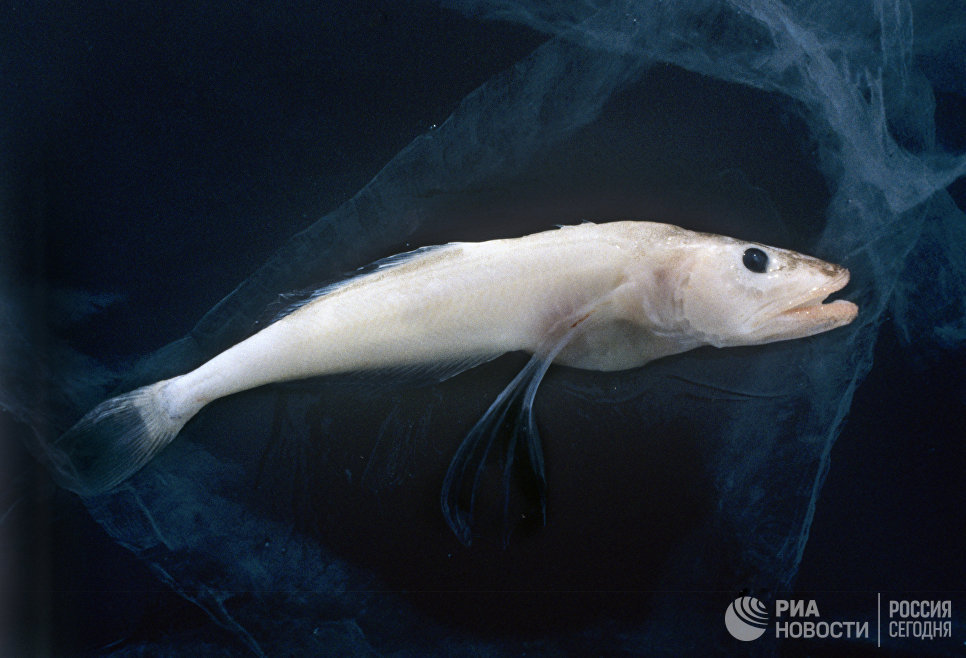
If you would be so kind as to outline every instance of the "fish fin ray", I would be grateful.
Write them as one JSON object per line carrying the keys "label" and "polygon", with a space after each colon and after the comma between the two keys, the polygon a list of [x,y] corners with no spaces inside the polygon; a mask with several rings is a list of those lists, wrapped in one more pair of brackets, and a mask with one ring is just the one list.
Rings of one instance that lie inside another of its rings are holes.
{"label": "fish fin ray", "polygon": [[502,354],[476,355],[461,359],[435,363],[396,367],[386,367],[275,383],[273,386],[280,390],[299,391],[317,391],[318,383],[323,378],[328,384],[341,386],[360,395],[379,395],[394,391],[401,387],[416,388],[440,383],[471,369],[499,358]]}
{"label": "fish fin ray", "polygon": [[[546,520],[546,479],[543,453],[533,407],[536,392],[550,364],[576,333],[576,324],[562,323],[567,329],[550,335],[543,349],[537,350],[524,367],[500,394],[466,436],[453,458],[444,479],[441,495],[441,505],[444,518],[463,545],[471,545],[476,497],[493,443],[501,433],[511,410],[516,410],[514,416],[515,426],[507,439],[503,477],[503,490],[504,546],[508,539],[509,503],[512,469],[515,453],[520,443],[524,444],[530,468],[537,482],[542,518]],[[466,487],[466,473],[471,467],[474,472],[473,480],[469,487],[467,507],[461,505]]]}
{"label": "fish fin ray", "polygon": [[[337,292],[342,289],[354,284],[363,279],[384,270],[403,266],[434,254],[438,254],[446,251],[459,249],[463,243],[453,242],[445,244],[425,246],[406,252],[380,259],[359,268],[353,273],[340,280],[335,281],[318,288],[284,294],[279,297],[286,304],[284,308],[273,316],[267,324],[273,323],[295,312],[314,301]],[[299,298],[291,303],[290,298]]]}
{"label": "fish fin ray", "polygon": [[[527,379],[527,372],[531,367],[532,360],[500,394],[463,440],[453,457],[443,482],[441,497],[441,505],[444,518],[463,545],[470,545],[472,540],[472,526],[476,495],[490,450],[505,422],[509,411],[524,389],[523,384]],[[473,478],[468,491],[468,505],[462,505],[467,474],[472,468]]]}
{"label": "fish fin ray", "polygon": [[175,416],[170,413],[161,399],[160,392],[167,381],[162,381],[104,401],[83,417],[51,446],[52,473],[59,484],[83,496],[93,495],[109,491],[139,470],[175,438],[193,412]]}
{"label": "fish fin ray", "polygon": [[394,367],[384,368],[360,374],[360,376],[368,378],[374,375],[384,377],[392,381],[407,383],[441,382],[456,376],[470,369],[499,358],[503,354],[478,354],[455,360],[444,361],[400,367]]}

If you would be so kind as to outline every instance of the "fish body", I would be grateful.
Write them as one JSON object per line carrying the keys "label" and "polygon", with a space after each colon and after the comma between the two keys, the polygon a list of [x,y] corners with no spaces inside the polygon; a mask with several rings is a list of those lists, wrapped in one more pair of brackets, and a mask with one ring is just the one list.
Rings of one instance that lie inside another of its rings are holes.
{"label": "fish body", "polygon": [[369,273],[332,287],[278,321],[168,385],[175,407],[204,405],[217,398],[268,383],[328,374],[436,364],[484,361],[510,351],[537,352],[552,333],[568,322],[586,321],[588,329],[603,336],[613,326],[635,327],[638,348],[650,340],[655,345],[641,350],[615,345],[605,352],[592,343],[572,347],[559,356],[556,361],[588,369],[613,370],[635,367],[690,342],[682,338],[674,345],[653,333],[660,321],[644,317],[635,301],[653,297],[642,289],[653,284],[638,263],[648,255],[656,259],[657,246],[651,247],[670,227],[635,221],[609,224],[583,224],[514,239],[503,239],[477,243],[456,243],[420,250]]}
{"label": "fish body", "polygon": [[[488,413],[491,422],[507,413],[496,406],[521,400],[536,441],[530,407],[538,382],[551,362],[600,372],[635,368],[653,360],[703,345],[726,346],[757,344],[807,336],[850,323],[858,307],[842,299],[825,305],[822,300],[848,283],[849,270],[795,252],[653,222],[626,221],[601,224],[585,223],[517,238],[425,248],[387,260],[369,272],[327,288],[280,319],[188,373],[106,401],[85,416],[57,442],[61,457],[56,465],[62,483],[80,493],[95,493],[113,488],[146,463],[203,407],[218,398],[270,383],[330,374],[391,369],[422,369],[448,376],[511,351],[529,351],[535,365],[503,394]],[[543,476],[538,453],[532,455],[532,466]],[[493,427],[477,428],[479,436],[494,433]]]}

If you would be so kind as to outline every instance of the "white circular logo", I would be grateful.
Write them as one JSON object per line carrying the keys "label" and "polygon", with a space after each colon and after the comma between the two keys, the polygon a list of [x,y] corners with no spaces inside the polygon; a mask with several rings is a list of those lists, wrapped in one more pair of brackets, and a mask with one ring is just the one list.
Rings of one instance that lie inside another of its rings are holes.
{"label": "white circular logo", "polygon": [[751,641],[757,639],[763,635],[766,629],[768,621],[768,614],[765,604],[753,597],[745,596],[736,599],[729,605],[725,614],[725,624],[730,634],[735,638],[742,641]]}

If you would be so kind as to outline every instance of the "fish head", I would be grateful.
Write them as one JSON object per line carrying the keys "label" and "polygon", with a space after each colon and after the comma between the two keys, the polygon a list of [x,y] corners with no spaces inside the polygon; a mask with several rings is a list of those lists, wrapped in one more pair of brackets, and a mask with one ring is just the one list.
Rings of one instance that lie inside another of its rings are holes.
{"label": "fish head", "polygon": [[697,342],[721,347],[761,344],[810,336],[849,324],[857,316],[858,308],[854,303],[840,299],[826,304],[826,299],[848,283],[851,274],[846,268],[789,250],[718,236],[694,233],[686,242],[677,275],[680,283],[674,305],[677,320]]}

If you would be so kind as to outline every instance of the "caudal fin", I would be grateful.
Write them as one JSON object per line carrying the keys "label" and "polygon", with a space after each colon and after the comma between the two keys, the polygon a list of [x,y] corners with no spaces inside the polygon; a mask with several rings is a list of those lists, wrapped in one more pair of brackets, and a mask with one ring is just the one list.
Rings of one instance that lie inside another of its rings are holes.
{"label": "caudal fin", "polygon": [[110,490],[135,473],[172,441],[192,414],[172,414],[162,400],[161,391],[168,382],[162,381],[104,401],[83,417],[54,443],[51,456],[55,477],[61,485],[82,495],[92,495]]}

